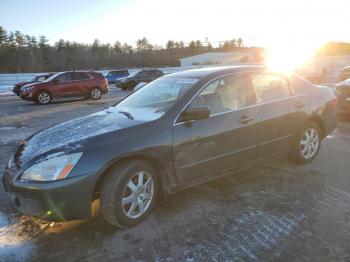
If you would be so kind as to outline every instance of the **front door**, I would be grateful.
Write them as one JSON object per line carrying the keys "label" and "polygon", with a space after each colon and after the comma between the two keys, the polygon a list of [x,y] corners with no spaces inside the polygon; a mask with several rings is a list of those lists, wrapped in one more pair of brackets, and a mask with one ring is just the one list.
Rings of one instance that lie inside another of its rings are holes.
{"label": "front door", "polygon": [[206,86],[193,100],[188,107],[206,106],[210,109],[210,114],[209,118],[185,123],[183,122],[175,122],[173,129],[173,133],[174,159],[176,174],[180,184],[190,181],[212,177],[231,170],[237,167],[247,165],[255,161],[256,157],[256,107],[249,107],[251,102],[249,94],[252,87],[247,76],[241,74],[239,75],[231,75],[215,79]]}
{"label": "front door", "polygon": [[61,74],[54,79],[55,83],[51,88],[50,90],[54,97],[68,97],[76,94],[77,89],[78,85],[72,81],[72,75],[69,71],[65,73]]}

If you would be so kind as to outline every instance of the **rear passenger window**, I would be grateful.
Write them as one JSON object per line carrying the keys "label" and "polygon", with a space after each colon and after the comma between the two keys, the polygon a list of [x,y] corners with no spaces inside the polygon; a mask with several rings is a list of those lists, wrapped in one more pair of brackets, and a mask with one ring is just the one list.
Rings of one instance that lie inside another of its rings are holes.
{"label": "rear passenger window", "polygon": [[91,77],[89,75],[83,72],[74,72],[73,75],[73,81],[76,81],[88,79]]}
{"label": "rear passenger window", "polygon": [[277,75],[269,74],[256,74],[251,76],[254,88],[255,88],[257,101],[258,103],[262,103],[271,101],[283,98],[290,96],[290,92],[287,80]]}
{"label": "rear passenger window", "polygon": [[248,82],[245,77],[231,76],[226,76],[213,81],[194,99],[190,105],[192,107],[205,106],[209,108],[211,115],[230,111],[244,107],[248,106]]}

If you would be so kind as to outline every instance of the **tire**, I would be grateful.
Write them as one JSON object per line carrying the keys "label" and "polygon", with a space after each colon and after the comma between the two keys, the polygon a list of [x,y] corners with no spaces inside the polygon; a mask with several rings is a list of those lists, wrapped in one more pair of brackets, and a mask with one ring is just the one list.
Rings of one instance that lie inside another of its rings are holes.
{"label": "tire", "polygon": [[320,149],[322,140],[322,133],[319,125],[314,122],[310,121],[304,124],[297,133],[295,137],[292,149],[290,156],[292,161],[298,164],[306,164],[311,162],[317,155]]}
{"label": "tire", "polygon": [[[130,227],[136,225],[145,220],[155,206],[158,197],[159,187],[158,177],[154,168],[147,162],[139,160],[132,161],[128,161],[112,169],[102,183],[100,193],[100,205],[102,215],[106,221],[115,226],[120,227]],[[139,181],[142,180],[144,187],[138,187]],[[123,198],[125,200],[125,204],[121,203]],[[130,190],[133,186],[134,190]],[[133,183],[132,187],[129,186]]]}
{"label": "tire", "polygon": [[100,88],[96,87],[92,88],[91,89],[89,92],[89,97],[90,99],[97,100],[101,99],[102,95],[102,92]]}
{"label": "tire", "polygon": [[36,94],[35,101],[37,104],[44,105],[49,104],[51,102],[52,98],[49,92],[44,90],[43,90],[41,91],[40,91]]}

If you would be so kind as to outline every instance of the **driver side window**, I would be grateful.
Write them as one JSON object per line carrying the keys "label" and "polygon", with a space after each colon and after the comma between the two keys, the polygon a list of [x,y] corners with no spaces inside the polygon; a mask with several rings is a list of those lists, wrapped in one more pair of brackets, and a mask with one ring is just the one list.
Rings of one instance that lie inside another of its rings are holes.
{"label": "driver side window", "polygon": [[71,82],[72,81],[71,77],[71,73],[65,73],[63,74],[58,76],[56,79],[60,84],[63,83]]}
{"label": "driver side window", "polygon": [[248,106],[247,83],[246,79],[244,77],[232,76],[226,76],[215,80],[208,84],[206,88],[193,100],[189,106],[190,108],[203,106],[208,107],[211,115],[213,115],[231,111],[237,109]]}

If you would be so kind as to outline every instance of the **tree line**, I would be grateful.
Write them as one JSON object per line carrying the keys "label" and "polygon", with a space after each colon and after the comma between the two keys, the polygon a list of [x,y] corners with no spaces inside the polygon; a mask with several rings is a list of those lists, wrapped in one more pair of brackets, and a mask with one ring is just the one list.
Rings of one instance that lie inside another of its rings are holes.
{"label": "tree line", "polygon": [[151,44],[145,36],[137,41],[135,47],[127,43],[121,43],[117,40],[113,45],[101,43],[98,39],[94,40],[92,44],[87,44],[69,41],[61,39],[52,45],[48,43],[49,41],[46,36],[42,35],[38,37],[22,34],[20,31],[8,32],[0,25],[0,72],[54,72],[58,71],[83,69],[90,70],[95,70],[108,68],[129,67],[149,67],[172,66],[178,66],[180,57],[181,58],[206,52],[239,50],[245,48],[243,38],[234,39],[220,43],[218,47],[213,47],[210,42],[192,41],[188,44],[181,41],[168,40],[165,47]]}
{"label": "tree line", "polygon": [[[90,70],[95,70],[128,67],[147,67],[178,66],[181,58],[199,54],[206,52],[213,52],[232,51],[246,49],[253,49],[257,55],[256,62],[263,60],[263,49],[259,48],[248,48],[244,46],[243,39],[239,38],[221,42],[217,47],[213,47],[210,42],[192,41],[188,43],[181,41],[177,41],[169,40],[164,47],[152,44],[144,37],[136,41],[135,47],[127,43],[121,43],[117,40],[113,45],[101,43],[98,39],[94,40],[92,44],[88,44],[69,41],[61,39],[52,45],[48,43],[49,41],[46,36],[42,35],[38,37],[22,34],[20,31],[8,32],[0,25],[0,72],[5,73],[36,72],[54,72],[68,70],[77,70],[81,69]],[[346,55],[350,54],[350,43],[340,42],[330,42],[318,51],[318,55]]]}

